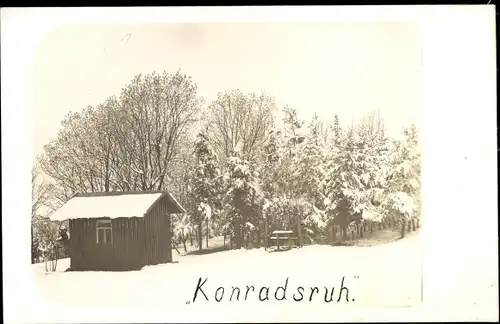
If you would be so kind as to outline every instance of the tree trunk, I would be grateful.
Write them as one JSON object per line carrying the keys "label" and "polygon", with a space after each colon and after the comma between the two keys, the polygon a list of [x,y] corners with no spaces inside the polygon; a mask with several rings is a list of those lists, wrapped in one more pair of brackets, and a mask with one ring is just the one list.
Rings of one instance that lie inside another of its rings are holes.
{"label": "tree trunk", "polygon": [[268,247],[268,220],[266,216],[265,221],[265,236],[264,241],[265,239],[264,245],[265,243],[265,249],[269,248]]}
{"label": "tree trunk", "polygon": [[336,226],[334,223],[332,226],[332,243],[335,243],[336,241]]}
{"label": "tree trunk", "polygon": [[416,228],[418,229],[419,227],[419,218],[417,218]]}
{"label": "tree trunk", "polygon": [[225,248],[226,240],[226,234],[224,234],[223,237],[223,243],[224,241],[223,245]]}
{"label": "tree trunk", "polygon": [[354,240],[355,238],[355,233],[353,229],[351,232],[351,239]]}
{"label": "tree trunk", "polygon": [[240,220],[236,220],[235,223],[235,241],[236,249],[240,249],[242,246],[242,235],[240,223],[241,223]]}
{"label": "tree trunk", "polygon": [[193,235],[191,234],[189,234],[189,239],[191,247],[192,246],[194,246],[193,237]]}
{"label": "tree trunk", "polygon": [[369,227],[370,231],[370,234],[374,233],[373,232],[373,227],[374,227],[373,223],[370,223]]}
{"label": "tree trunk", "polygon": [[411,228],[412,230],[411,225],[411,220],[408,221],[408,226],[407,231],[408,233],[411,232]]}
{"label": "tree trunk", "polygon": [[187,252],[187,248],[186,243],[187,239],[183,238],[183,242],[182,240],[183,244],[183,247],[185,251],[186,254]]}
{"label": "tree trunk", "polygon": [[209,232],[210,234],[209,225],[209,221],[207,217],[206,222],[206,246],[208,249],[209,241]]}
{"label": "tree trunk", "polygon": [[[34,264],[36,260],[36,253],[34,247],[34,242],[33,229],[33,225],[31,225],[31,263]],[[32,221],[33,223],[33,220]]]}
{"label": "tree trunk", "polygon": [[365,230],[365,225],[361,225],[363,226],[360,226],[360,238],[363,238],[363,234]]}
{"label": "tree trunk", "polygon": [[202,226],[203,222],[201,220],[198,225],[198,235],[197,239],[199,251],[203,250],[202,249]]}
{"label": "tree trunk", "polygon": [[382,228],[380,227],[382,226],[380,222],[379,221],[378,226],[379,232]]}
{"label": "tree trunk", "polygon": [[411,221],[412,225],[412,230],[415,231],[416,229],[415,219],[413,217]]}
{"label": "tree trunk", "polygon": [[299,218],[298,225],[298,236],[299,246],[302,247],[303,245],[302,232],[301,221]]}
{"label": "tree trunk", "polygon": [[177,244],[172,238],[171,242],[172,246],[176,251],[178,254],[179,255],[181,254],[177,247]]}
{"label": "tree trunk", "polygon": [[347,230],[344,226],[340,225],[339,224],[340,231],[341,241],[343,241],[347,240]]}
{"label": "tree trunk", "polygon": [[261,230],[259,227],[256,234],[257,236],[257,245],[256,243],[257,248],[260,248],[261,242],[261,236],[260,232]]}
{"label": "tree trunk", "polygon": [[406,222],[403,218],[401,228],[401,238],[404,238],[405,236]]}

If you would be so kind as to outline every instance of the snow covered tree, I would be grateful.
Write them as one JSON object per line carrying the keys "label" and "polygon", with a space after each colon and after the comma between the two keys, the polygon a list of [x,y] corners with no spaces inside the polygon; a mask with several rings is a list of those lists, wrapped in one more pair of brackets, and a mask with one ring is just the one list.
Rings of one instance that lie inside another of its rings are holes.
{"label": "snow covered tree", "polygon": [[252,223],[254,215],[258,214],[260,208],[262,208],[261,200],[262,196],[258,182],[258,175],[253,169],[247,159],[241,157],[241,148],[238,144],[228,160],[223,180],[226,188],[223,203],[224,212],[226,219],[226,227],[231,227],[235,237],[236,248],[241,248],[243,244],[243,233],[247,222]]}
{"label": "snow covered tree", "polygon": [[[38,262],[41,257],[40,246],[40,233],[41,228],[44,224],[45,218],[43,217],[48,215],[58,207],[58,203],[54,198],[56,191],[54,185],[44,180],[38,164],[34,164],[31,172],[32,176],[32,203],[31,226],[31,255],[32,263]],[[67,242],[65,242],[66,246]]]}
{"label": "snow covered tree", "polygon": [[118,97],[111,96],[102,103],[94,107],[88,107],[79,112],[72,112],[66,115],[62,122],[57,137],[46,145],[39,159],[43,170],[55,184],[63,203],[77,192],[137,191],[164,190],[167,183],[178,180],[170,178],[170,173],[176,165],[183,148],[192,146],[190,133],[198,118],[203,99],[197,95],[197,87],[191,78],[178,71],[174,74],[156,72],[146,75],[139,75],[123,88]]}
{"label": "snow covered tree", "polygon": [[296,146],[293,158],[293,163],[292,167],[294,171],[293,176],[293,180],[295,184],[294,193],[294,197],[300,199],[304,199],[317,208],[323,208],[323,199],[321,199],[320,189],[321,183],[324,177],[325,149],[324,142],[320,137],[320,125],[318,117],[315,115],[312,119],[309,125],[309,133],[301,143]]}
{"label": "snow covered tree", "polygon": [[276,214],[268,213],[270,217],[277,217],[279,222],[280,213],[294,220],[292,225],[286,224],[286,228],[291,226],[292,230],[296,229],[297,222],[304,224],[311,235],[322,235],[325,228],[323,208],[323,201],[320,190],[320,186],[324,176],[325,142],[322,136],[319,118],[315,115],[307,127],[307,133],[302,130],[302,123],[297,120],[297,116],[295,110],[289,109],[285,118],[285,123],[288,127],[290,136],[285,141],[285,148],[289,154],[283,149],[282,162],[279,167],[282,174],[286,174],[286,190],[274,196],[272,202],[273,208],[268,209]]}
{"label": "snow covered tree", "polygon": [[67,222],[62,222],[59,227],[58,244],[60,245],[61,249],[61,257],[65,258],[69,256],[69,234]]}
{"label": "snow covered tree", "polygon": [[197,227],[199,249],[202,250],[202,226],[205,221],[206,227],[207,246],[209,235],[209,221],[212,216],[212,207],[217,197],[219,188],[220,172],[217,156],[214,151],[205,132],[200,132],[195,142],[194,152],[197,164],[194,169],[193,177],[191,182],[192,188],[191,192],[194,197],[196,209],[192,212],[192,221]]}
{"label": "snow covered tree", "polygon": [[286,136],[283,132],[278,131],[271,135],[271,142],[265,147],[267,154],[267,159],[265,160],[260,168],[260,178],[265,199],[270,199],[281,196],[291,197],[294,189],[292,164],[293,160],[290,148],[290,138]]}
{"label": "snow covered tree", "polygon": [[172,219],[174,231],[174,241],[182,243],[185,253],[187,253],[187,248],[186,243],[190,236],[194,233],[194,229],[189,218],[189,214],[181,214],[179,215],[173,215]]}
{"label": "snow covered tree", "polygon": [[[324,197],[325,211],[332,222],[340,226],[344,240],[347,236],[347,228],[355,220],[361,221],[378,222],[383,219],[384,214],[380,207],[381,203],[387,169],[383,162],[388,160],[385,150],[386,141],[380,133],[381,126],[373,127],[375,119],[364,119],[361,124],[350,128],[344,136],[340,134],[340,130],[335,131],[335,142],[331,149],[327,168],[328,172],[322,187]],[[333,126],[338,129],[338,119]]]}
{"label": "snow covered tree", "polygon": [[41,260],[45,263],[45,271],[55,272],[57,268],[57,263],[60,258],[65,257],[65,249],[69,240],[69,236],[65,224],[61,222],[53,222],[47,217],[38,217],[35,230],[36,241],[38,242],[38,248]]}
{"label": "snow covered tree", "polygon": [[358,176],[363,184],[364,194],[362,203],[360,207],[362,218],[363,226],[368,225],[373,227],[374,223],[379,223],[386,218],[387,212],[384,208],[383,201],[387,191],[387,183],[386,178],[390,171],[390,159],[391,153],[389,140],[385,135],[384,121],[378,114],[372,113],[362,118],[361,123],[357,125],[356,132],[358,140],[358,150],[363,158],[361,166],[358,170]]}
{"label": "snow covered tree", "polygon": [[334,116],[334,120],[332,126],[333,136],[333,140],[335,145],[338,146],[340,145],[341,135],[341,130],[339,122],[339,118],[338,114],[335,114]]}
{"label": "snow covered tree", "polygon": [[405,236],[407,223],[409,229],[415,228],[415,221],[419,222],[420,206],[420,153],[418,131],[414,124],[403,130],[404,137],[403,140],[394,142],[393,150],[390,161],[391,165],[391,171],[387,178],[387,195],[384,203],[385,207],[388,212],[388,216],[401,224],[401,237]]}
{"label": "snow covered tree", "polygon": [[220,157],[230,157],[236,145],[240,145],[241,157],[249,160],[253,160],[258,156],[258,152],[265,142],[268,134],[274,123],[274,113],[276,109],[275,98],[264,92],[258,93],[244,93],[236,89],[223,92],[218,94],[217,99],[210,103],[207,110],[207,115],[209,126],[208,134],[213,145]]}
{"label": "snow covered tree", "polygon": [[332,152],[327,163],[327,173],[321,187],[324,199],[325,212],[331,222],[338,225],[342,228],[343,237],[346,238],[347,234],[346,230],[354,213],[360,201],[359,180],[356,176],[355,169],[355,152],[354,135],[353,130],[349,130],[346,138],[342,141],[338,151]]}
{"label": "snow covered tree", "polygon": [[314,116],[307,127],[298,117],[297,110],[285,106],[283,110],[285,131],[272,133],[265,149],[268,158],[265,164],[262,181],[262,186],[266,200],[265,216],[267,220],[270,230],[287,228],[293,230],[298,229],[298,223],[302,223],[316,235],[322,235],[325,227],[323,219],[322,201],[319,188],[323,177],[323,169],[325,157],[325,134],[318,117]]}

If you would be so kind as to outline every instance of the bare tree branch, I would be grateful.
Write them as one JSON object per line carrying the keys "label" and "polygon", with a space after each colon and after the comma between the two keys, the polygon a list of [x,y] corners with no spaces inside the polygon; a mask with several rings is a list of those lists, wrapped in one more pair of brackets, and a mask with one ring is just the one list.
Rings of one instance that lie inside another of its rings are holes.
{"label": "bare tree branch", "polygon": [[257,151],[261,149],[268,136],[270,130],[274,124],[274,119],[273,115],[276,109],[274,98],[264,93],[258,95],[253,93],[245,94],[238,90],[234,90],[223,93],[219,93],[217,99],[209,105],[208,110],[209,138],[221,156],[229,156],[239,142],[242,146],[244,156],[250,159],[254,159]]}

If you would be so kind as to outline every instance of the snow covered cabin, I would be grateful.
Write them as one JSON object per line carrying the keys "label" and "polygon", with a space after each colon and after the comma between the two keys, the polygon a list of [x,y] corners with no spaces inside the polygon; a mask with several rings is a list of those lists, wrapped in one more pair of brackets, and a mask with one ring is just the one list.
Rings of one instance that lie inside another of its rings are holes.
{"label": "snow covered cabin", "polygon": [[171,231],[171,223],[170,214],[186,212],[183,208],[170,193],[162,191],[146,192],[120,192],[86,193],[77,194],[50,216],[53,221],[62,221],[69,220],[69,250],[71,262],[70,270],[130,270],[139,269],[146,265],[153,265],[172,261]]}

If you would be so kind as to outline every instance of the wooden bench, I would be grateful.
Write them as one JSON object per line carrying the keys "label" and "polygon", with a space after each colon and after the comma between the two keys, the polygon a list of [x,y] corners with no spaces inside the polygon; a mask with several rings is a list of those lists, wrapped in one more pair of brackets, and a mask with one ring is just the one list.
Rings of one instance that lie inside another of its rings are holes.
{"label": "wooden bench", "polygon": [[271,233],[275,236],[271,236],[270,238],[271,240],[275,240],[276,242],[277,250],[280,250],[280,240],[284,240],[288,241],[288,247],[291,248],[291,241],[294,240],[298,240],[298,238],[296,237],[292,237],[293,231],[288,231],[276,230]]}

